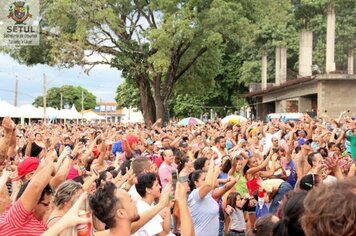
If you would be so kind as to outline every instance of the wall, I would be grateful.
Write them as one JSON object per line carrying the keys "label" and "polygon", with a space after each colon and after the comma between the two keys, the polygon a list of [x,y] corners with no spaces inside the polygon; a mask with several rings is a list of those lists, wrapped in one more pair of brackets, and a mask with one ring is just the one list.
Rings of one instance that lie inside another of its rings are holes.
{"label": "wall", "polygon": [[281,100],[286,100],[295,98],[296,99],[301,96],[304,96],[317,93],[317,81],[315,80],[311,80],[313,81],[303,83],[298,85],[286,88],[285,88],[275,91],[263,95],[263,101],[264,103],[269,102]]}
{"label": "wall", "polygon": [[[338,118],[339,114],[343,111],[350,110],[349,116],[356,116],[356,75],[338,74],[326,74],[322,75],[318,75],[316,79],[303,83],[288,87],[282,88],[278,90],[270,92],[258,98],[259,104],[257,107],[257,119],[264,119],[265,115],[274,111],[279,112],[287,110],[289,112],[296,109],[296,106],[292,107],[289,101],[293,100],[298,102],[297,108],[299,112],[307,112],[316,111],[323,112],[327,111],[328,114],[334,118]],[[288,100],[285,104],[283,100]]]}
{"label": "wall", "polygon": [[318,110],[324,112],[326,109],[328,114],[334,118],[337,118],[342,111],[350,110],[352,115],[356,115],[356,79],[350,80],[334,79],[336,80],[324,80],[320,81],[319,85],[318,102]]}

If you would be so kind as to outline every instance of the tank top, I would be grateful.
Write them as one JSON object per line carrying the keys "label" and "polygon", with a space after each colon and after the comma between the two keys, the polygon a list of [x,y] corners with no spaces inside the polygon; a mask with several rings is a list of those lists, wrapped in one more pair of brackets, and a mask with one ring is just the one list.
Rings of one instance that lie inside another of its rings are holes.
{"label": "tank top", "polygon": [[67,180],[70,180],[78,176],[79,176],[79,174],[78,170],[74,168],[74,165],[71,165],[70,169],[67,176]]}
{"label": "tank top", "polygon": [[246,180],[246,183],[249,195],[252,196],[255,191],[258,191],[259,187],[258,182],[259,178],[254,176],[251,180],[247,180],[247,176],[245,176]]}

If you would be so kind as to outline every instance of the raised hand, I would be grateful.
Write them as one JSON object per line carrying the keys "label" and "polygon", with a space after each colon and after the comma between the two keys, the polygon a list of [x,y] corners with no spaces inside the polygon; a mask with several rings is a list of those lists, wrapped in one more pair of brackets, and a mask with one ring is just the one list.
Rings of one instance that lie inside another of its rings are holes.
{"label": "raised hand", "polygon": [[12,132],[15,127],[15,125],[13,121],[12,121],[10,117],[5,117],[2,122],[2,126],[6,134],[7,133]]}
{"label": "raised hand", "polygon": [[338,158],[334,155],[329,158],[325,159],[325,163],[329,170],[334,170],[338,168]]}
{"label": "raised hand", "polygon": [[177,182],[176,186],[175,195],[175,199],[177,202],[182,201],[186,201],[187,191],[184,185],[184,183],[178,182]]}
{"label": "raised hand", "polygon": [[159,204],[162,208],[169,206],[170,202],[169,197],[171,193],[171,184],[167,184],[162,191],[161,194],[159,201],[158,205]]}
{"label": "raised hand", "polygon": [[78,153],[83,150],[84,144],[82,142],[78,142],[74,148],[72,152],[72,156],[75,157],[79,154]]}

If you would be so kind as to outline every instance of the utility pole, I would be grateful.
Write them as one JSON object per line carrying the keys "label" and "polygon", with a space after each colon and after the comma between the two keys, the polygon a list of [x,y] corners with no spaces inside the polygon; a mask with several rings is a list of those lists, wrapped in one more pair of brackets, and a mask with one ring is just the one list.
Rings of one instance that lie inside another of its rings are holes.
{"label": "utility pole", "polygon": [[14,104],[15,107],[17,107],[18,92],[18,79],[16,74],[15,89]]}
{"label": "utility pole", "polygon": [[60,109],[59,109],[60,111],[63,107],[63,93],[60,93]]}
{"label": "utility pole", "polygon": [[46,102],[47,104],[46,97],[46,87],[47,79],[45,74],[43,74],[43,120],[45,124],[46,122]]}
{"label": "utility pole", "polygon": [[80,95],[82,95],[81,99],[82,97],[81,102],[81,108],[82,122],[83,124],[83,119],[84,105],[84,92],[82,88],[82,94]]}

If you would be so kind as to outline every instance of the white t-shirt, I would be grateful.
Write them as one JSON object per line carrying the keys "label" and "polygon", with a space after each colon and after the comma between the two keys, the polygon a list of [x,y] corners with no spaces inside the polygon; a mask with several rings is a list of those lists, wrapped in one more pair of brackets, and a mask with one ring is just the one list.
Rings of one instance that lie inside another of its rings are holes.
{"label": "white t-shirt", "polygon": [[231,219],[231,223],[230,230],[246,231],[246,223],[244,217],[243,211],[237,208],[233,210],[233,211],[230,215]]}
{"label": "white t-shirt", "polygon": [[214,146],[211,148],[216,154],[217,152],[218,158],[214,160],[215,165],[219,165],[217,166],[221,165],[222,161],[222,157],[226,154],[228,153],[226,148],[224,148],[224,152],[226,153],[219,152],[221,151],[215,146]]}
{"label": "white t-shirt", "polygon": [[128,192],[130,195],[133,201],[137,204],[138,201],[142,200],[142,198],[138,193],[136,189],[135,185],[132,185],[129,191]]}
{"label": "white t-shirt", "polygon": [[[162,232],[163,230],[162,224],[163,220],[161,216],[158,214],[157,214],[134,234],[132,235],[135,236],[155,236]],[[138,214],[140,214],[150,209],[152,206],[149,205],[149,204],[142,200],[139,200],[137,203],[136,207],[137,207]]]}
{"label": "white t-shirt", "polygon": [[277,132],[273,134],[269,133],[265,133],[265,140],[263,144],[263,155],[267,155],[272,145],[272,138],[276,138],[276,139],[280,140],[282,136],[282,130],[281,130],[277,131]]}

